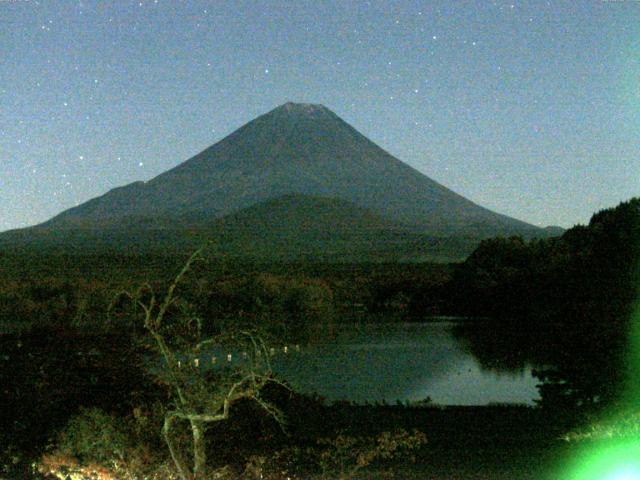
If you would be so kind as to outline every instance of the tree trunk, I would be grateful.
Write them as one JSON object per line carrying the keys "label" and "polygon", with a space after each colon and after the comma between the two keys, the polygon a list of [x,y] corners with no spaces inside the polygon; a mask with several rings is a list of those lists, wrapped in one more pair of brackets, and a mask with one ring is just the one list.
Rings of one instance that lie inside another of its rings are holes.
{"label": "tree trunk", "polygon": [[180,454],[173,442],[171,435],[171,428],[176,418],[168,414],[165,418],[164,425],[162,431],[165,441],[168,447],[173,461],[181,480],[190,480],[190,476],[180,456]]}
{"label": "tree trunk", "polygon": [[206,468],[206,452],[205,429],[205,422],[192,420],[190,422],[192,431],[193,441],[193,452],[194,456],[193,461],[193,476],[194,480],[201,480],[205,478]]}

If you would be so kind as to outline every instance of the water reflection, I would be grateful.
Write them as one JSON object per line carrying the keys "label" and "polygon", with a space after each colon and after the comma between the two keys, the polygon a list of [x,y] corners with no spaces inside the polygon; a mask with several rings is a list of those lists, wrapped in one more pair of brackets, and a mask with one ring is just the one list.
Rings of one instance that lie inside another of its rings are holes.
{"label": "water reflection", "polygon": [[538,395],[536,388],[537,380],[531,376],[531,367],[525,364],[516,369],[502,370],[495,364],[488,370],[469,353],[469,346],[454,331],[454,323],[402,324],[382,325],[374,324],[344,327],[339,330],[335,339],[330,342],[316,344],[295,355],[279,355],[274,358],[274,370],[288,380],[296,389],[306,393],[317,393],[331,401],[346,400],[362,403],[373,402],[419,401],[429,397],[435,403],[447,405],[477,405],[491,403],[514,403],[533,404]]}

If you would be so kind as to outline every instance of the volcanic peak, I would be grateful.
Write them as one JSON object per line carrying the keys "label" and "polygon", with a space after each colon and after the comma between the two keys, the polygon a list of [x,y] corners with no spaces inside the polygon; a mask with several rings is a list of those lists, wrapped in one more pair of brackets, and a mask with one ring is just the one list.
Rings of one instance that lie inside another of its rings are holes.
{"label": "volcanic peak", "polygon": [[333,112],[322,104],[302,103],[288,102],[277,107],[266,114],[265,117],[277,117],[316,119],[333,117],[337,117]]}
{"label": "volcanic peak", "polygon": [[276,111],[279,110],[286,112],[295,113],[303,113],[326,112],[330,110],[328,108],[321,104],[304,103],[286,102],[275,109]]}

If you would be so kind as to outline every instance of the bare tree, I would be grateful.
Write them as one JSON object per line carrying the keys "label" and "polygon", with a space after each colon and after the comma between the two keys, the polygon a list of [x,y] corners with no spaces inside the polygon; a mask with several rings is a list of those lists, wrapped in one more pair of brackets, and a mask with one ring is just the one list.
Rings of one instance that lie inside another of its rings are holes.
{"label": "bare tree", "polygon": [[[248,326],[200,318],[189,311],[176,294],[176,290],[193,264],[202,254],[202,247],[192,255],[169,287],[162,301],[158,300],[151,285],[145,283],[134,293],[122,292],[141,309],[144,326],[151,340],[151,344],[160,357],[162,366],[150,369],[152,373],[169,386],[173,399],[172,406],[165,416],[162,434],[181,480],[198,480],[205,477],[207,466],[207,443],[205,433],[210,424],[227,420],[232,406],[241,399],[251,399],[283,426],[285,419],[283,413],[274,405],[261,396],[262,389],[270,382],[278,382],[272,375],[270,360],[270,351],[265,340],[265,332]],[[186,422],[191,432],[192,444],[192,459],[190,463],[174,437],[178,422]]]}

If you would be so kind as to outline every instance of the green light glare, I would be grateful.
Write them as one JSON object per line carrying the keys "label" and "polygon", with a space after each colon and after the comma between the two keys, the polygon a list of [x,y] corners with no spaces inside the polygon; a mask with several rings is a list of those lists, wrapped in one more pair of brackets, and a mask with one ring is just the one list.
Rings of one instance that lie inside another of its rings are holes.
{"label": "green light glare", "polygon": [[634,439],[629,441],[612,444],[608,442],[597,442],[586,449],[575,460],[570,476],[558,476],[565,480],[640,480],[640,440]]}
{"label": "green light glare", "polygon": [[640,479],[640,470],[634,467],[628,468],[622,468],[613,472],[603,480],[636,480]]}

